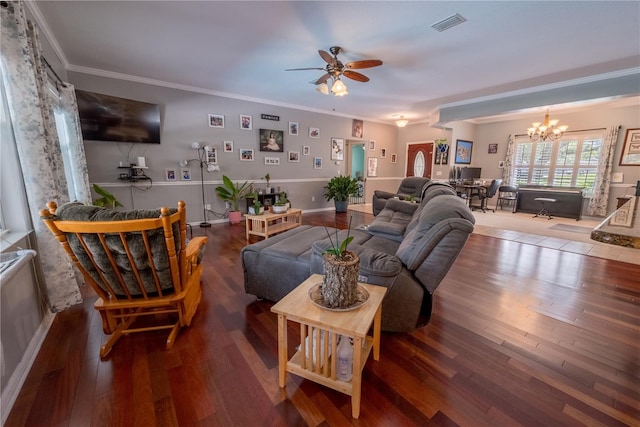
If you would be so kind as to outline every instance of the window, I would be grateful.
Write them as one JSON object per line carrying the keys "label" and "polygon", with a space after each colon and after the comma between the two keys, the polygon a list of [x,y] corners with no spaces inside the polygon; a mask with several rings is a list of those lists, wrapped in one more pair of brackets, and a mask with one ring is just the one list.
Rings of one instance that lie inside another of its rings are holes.
{"label": "window", "polygon": [[601,134],[585,133],[566,135],[560,140],[556,142],[549,142],[543,141],[531,142],[527,137],[517,138],[513,164],[513,175],[515,184],[520,185],[528,184],[537,185],[569,187],[581,187],[588,191],[592,190],[597,175],[603,138]]}

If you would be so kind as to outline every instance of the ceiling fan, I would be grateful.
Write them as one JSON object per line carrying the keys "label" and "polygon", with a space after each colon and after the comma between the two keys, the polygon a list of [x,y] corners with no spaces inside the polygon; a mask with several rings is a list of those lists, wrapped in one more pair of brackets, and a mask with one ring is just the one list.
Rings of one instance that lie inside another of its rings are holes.
{"label": "ceiling fan", "polygon": [[344,64],[337,58],[338,54],[342,53],[343,49],[338,46],[334,46],[329,49],[331,53],[318,49],[318,53],[327,64],[323,69],[319,67],[287,69],[284,71],[311,70],[321,70],[327,72],[317,80],[310,82],[318,86],[317,90],[324,94],[329,94],[329,86],[327,82],[332,79],[331,91],[337,96],[343,96],[348,94],[346,86],[339,77],[343,76],[361,82],[365,82],[370,81],[368,77],[354,70],[374,67],[382,65],[382,61],[378,59],[373,59],[354,61]]}

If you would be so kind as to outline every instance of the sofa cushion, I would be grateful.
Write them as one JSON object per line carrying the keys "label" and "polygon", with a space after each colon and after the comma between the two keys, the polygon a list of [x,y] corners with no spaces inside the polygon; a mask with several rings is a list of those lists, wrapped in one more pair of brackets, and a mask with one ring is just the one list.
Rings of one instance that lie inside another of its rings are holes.
{"label": "sofa cushion", "polygon": [[[58,207],[55,214],[59,220],[70,221],[113,221],[132,220],[150,218],[159,218],[161,214],[161,209],[147,210],[116,211],[109,209],[95,206],[91,206],[76,202],[71,202]],[[151,294],[156,292],[155,282],[145,246],[141,233],[127,233],[126,241],[146,291]],[[163,290],[172,289],[173,285],[163,229],[157,229],[147,232],[150,248],[163,248],[163,250],[153,250],[153,263]],[[129,292],[133,296],[142,295],[137,287],[135,275],[127,254],[119,235],[105,235],[106,244],[116,263]],[[84,240],[93,255],[95,261],[102,274],[118,296],[124,296],[125,294],[97,235],[86,234]],[[80,263],[98,284],[102,283],[100,276],[76,235],[72,233],[67,233],[67,239],[72,250]],[[181,243],[178,223],[174,223],[173,228],[174,240],[177,252],[181,251]],[[168,213],[174,214],[178,209],[171,208]]]}
{"label": "sofa cushion", "polygon": [[398,242],[402,241],[407,226],[410,222],[419,204],[394,199],[390,199],[385,207],[378,215],[368,227],[367,230],[372,234],[387,238]]}
{"label": "sofa cushion", "polygon": [[436,224],[445,225],[453,219],[458,218],[465,219],[475,224],[475,219],[463,200],[454,195],[444,195],[433,199],[426,204],[420,213],[417,223],[408,233],[400,244],[396,253],[399,259],[405,264],[408,269],[413,271],[417,269],[429,253],[429,248],[433,245],[438,243],[431,240],[431,230]]}

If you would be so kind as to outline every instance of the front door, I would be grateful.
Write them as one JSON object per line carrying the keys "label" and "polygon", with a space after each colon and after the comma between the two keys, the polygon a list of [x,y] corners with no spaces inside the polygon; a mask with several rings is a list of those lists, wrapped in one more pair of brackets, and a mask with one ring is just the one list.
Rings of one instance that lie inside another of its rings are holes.
{"label": "front door", "polygon": [[422,143],[418,144],[409,144],[407,147],[407,164],[406,177],[415,176],[431,178],[432,169],[433,147],[433,143]]}

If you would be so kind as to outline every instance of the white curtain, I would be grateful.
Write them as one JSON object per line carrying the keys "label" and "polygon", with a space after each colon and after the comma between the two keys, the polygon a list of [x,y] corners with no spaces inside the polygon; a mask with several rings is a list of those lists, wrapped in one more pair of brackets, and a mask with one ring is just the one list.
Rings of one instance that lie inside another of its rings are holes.
{"label": "white curtain", "polygon": [[[24,3],[20,2],[2,2],[0,9],[2,29],[1,37],[2,81],[6,91],[9,106],[8,110],[15,136],[20,165],[23,174],[30,215],[36,238],[38,254],[44,275],[47,301],[52,312],[57,312],[82,301],[71,262],[55,238],[40,219],[39,210],[45,208],[47,202],[53,200],[60,204],[69,200],[62,155],[55,125],[53,100],[48,89],[48,79],[42,63],[40,44],[37,29],[25,18]],[[84,167],[86,174],[86,160]]]}
{"label": "white curtain", "polygon": [[515,147],[515,136],[510,134],[509,138],[503,171],[503,177],[502,175],[504,185],[514,186],[516,182],[513,182],[513,170]]}
{"label": "white curtain", "polygon": [[592,198],[590,200],[587,213],[591,216],[606,216],[608,212],[608,203],[611,177],[615,150],[617,140],[620,127],[621,126],[617,125],[610,128],[601,148],[601,153],[598,168],[598,173],[594,187]]}

